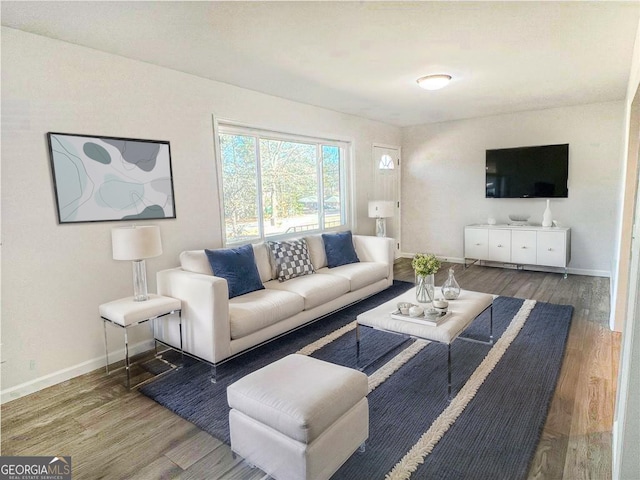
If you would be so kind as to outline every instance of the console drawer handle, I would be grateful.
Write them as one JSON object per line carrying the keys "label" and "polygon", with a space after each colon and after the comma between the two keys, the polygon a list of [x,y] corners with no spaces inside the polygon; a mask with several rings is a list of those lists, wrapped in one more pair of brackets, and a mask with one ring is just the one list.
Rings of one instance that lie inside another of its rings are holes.
{"label": "console drawer handle", "polygon": [[552,248],[548,248],[548,251],[552,251]]}

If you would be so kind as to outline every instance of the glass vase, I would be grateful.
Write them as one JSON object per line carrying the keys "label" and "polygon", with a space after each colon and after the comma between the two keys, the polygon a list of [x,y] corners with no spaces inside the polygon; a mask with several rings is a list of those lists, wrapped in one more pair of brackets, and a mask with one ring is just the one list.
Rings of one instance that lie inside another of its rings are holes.
{"label": "glass vase", "polygon": [[442,294],[445,300],[454,300],[458,298],[460,294],[460,287],[455,278],[454,273],[454,269],[450,267],[448,275],[448,279],[446,280],[441,288]]}
{"label": "glass vase", "polygon": [[434,298],[434,274],[422,275],[416,274],[416,301],[419,303],[431,303]]}

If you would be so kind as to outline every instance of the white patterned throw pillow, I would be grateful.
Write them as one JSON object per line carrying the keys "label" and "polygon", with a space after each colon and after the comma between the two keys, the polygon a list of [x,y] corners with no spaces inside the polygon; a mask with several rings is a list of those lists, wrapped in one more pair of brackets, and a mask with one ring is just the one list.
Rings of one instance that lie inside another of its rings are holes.
{"label": "white patterned throw pillow", "polygon": [[314,269],[311,262],[306,242],[303,238],[299,240],[279,241],[271,241],[267,242],[276,270],[277,279],[281,282],[297,277],[314,273]]}

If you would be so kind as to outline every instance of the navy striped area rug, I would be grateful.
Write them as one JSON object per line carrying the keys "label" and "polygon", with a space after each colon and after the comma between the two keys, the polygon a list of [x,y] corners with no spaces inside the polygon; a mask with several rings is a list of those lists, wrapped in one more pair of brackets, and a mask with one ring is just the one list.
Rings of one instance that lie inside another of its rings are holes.
{"label": "navy striped area rug", "polygon": [[[559,373],[572,315],[573,307],[499,297],[494,302],[494,336],[498,340],[493,346],[457,340],[452,344],[452,377],[454,398],[450,403],[447,398],[447,347],[436,343],[408,340],[400,336],[363,328],[361,334],[361,365],[373,362],[365,371],[370,378],[370,435],[365,452],[354,454],[332,478],[339,479],[425,478],[444,479],[525,479],[539,440]],[[141,392],[218,438],[229,444],[226,387],[248,373],[290,353],[298,352],[350,367],[356,367],[354,320],[357,315],[398,295],[413,285],[405,282],[395,282],[389,289],[219,367],[222,377],[215,385],[209,382],[210,369],[206,364],[190,361],[187,366],[141,388]],[[465,333],[475,337],[487,337],[489,328],[488,311],[475,320]],[[376,361],[385,351],[390,353]]]}

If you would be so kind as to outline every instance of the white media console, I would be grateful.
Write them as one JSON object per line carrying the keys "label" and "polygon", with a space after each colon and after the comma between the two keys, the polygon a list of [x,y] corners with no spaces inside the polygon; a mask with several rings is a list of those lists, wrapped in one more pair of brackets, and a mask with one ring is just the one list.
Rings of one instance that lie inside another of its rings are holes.
{"label": "white media console", "polygon": [[465,267],[468,260],[496,262],[523,266],[528,265],[556,267],[564,268],[564,276],[567,276],[567,267],[571,257],[571,243],[570,239],[571,229],[562,227],[546,227],[523,225],[469,225],[464,228],[464,255]]}

